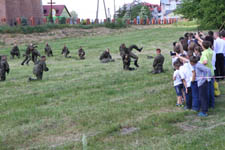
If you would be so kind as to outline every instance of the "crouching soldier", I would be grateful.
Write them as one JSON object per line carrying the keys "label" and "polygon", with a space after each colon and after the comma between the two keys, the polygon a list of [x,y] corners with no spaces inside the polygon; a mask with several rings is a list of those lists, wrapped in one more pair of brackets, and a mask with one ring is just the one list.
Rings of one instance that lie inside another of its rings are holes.
{"label": "crouching soldier", "polygon": [[100,57],[101,64],[102,63],[106,63],[113,62],[116,60],[112,59],[111,53],[110,55],[110,50],[108,49],[105,51],[104,51]]}
{"label": "crouching soldier", "polygon": [[135,68],[131,68],[130,65],[131,60],[129,55],[127,54],[125,54],[123,58],[123,69],[125,70],[129,70],[130,71],[135,70]]}
{"label": "crouching soldier", "polygon": [[161,53],[161,49],[156,49],[157,56],[155,58],[153,64],[153,69],[155,69],[151,72],[154,74],[162,73],[164,71],[163,68],[164,61],[164,57]]}
{"label": "crouching soldier", "polygon": [[46,57],[44,56],[42,56],[40,60],[36,63],[33,69],[33,74],[38,78],[34,79],[33,80],[30,76],[29,81],[43,80],[42,79],[44,70],[45,71],[47,72],[49,70],[47,66],[46,65]]}
{"label": "crouching soldier", "polygon": [[20,57],[20,52],[18,47],[16,43],[17,42],[15,42],[13,47],[10,53],[11,55],[11,59],[15,59],[14,58],[16,55],[19,59]]}
{"label": "crouching soldier", "polygon": [[131,59],[132,57],[135,61],[134,60],[134,65],[137,67],[139,67],[138,62],[138,56],[133,53],[132,50],[135,49],[140,52],[141,52],[143,48],[139,48],[135,45],[131,45],[128,49],[124,43],[122,44],[121,45],[119,49],[120,51],[120,55],[122,58],[126,55],[124,54],[128,54]]}
{"label": "crouching soldier", "polygon": [[80,49],[78,51],[79,58],[82,60],[85,59],[85,52],[81,46]]}
{"label": "crouching soldier", "polygon": [[65,56],[65,58],[71,58],[71,56],[68,56],[70,52],[66,45],[65,44],[62,50],[61,54]]}
{"label": "crouching soldier", "polygon": [[7,61],[7,57],[5,56],[0,56],[0,81],[5,81],[6,79],[6,73],[10,74],[9,73],[10,70],[9,65]]}
{"label": "crouching soldier", "polygon": [[45,53],[48,57],[53,56],[53,53],[51,47],[48,43],[46,43],[45,52]]}

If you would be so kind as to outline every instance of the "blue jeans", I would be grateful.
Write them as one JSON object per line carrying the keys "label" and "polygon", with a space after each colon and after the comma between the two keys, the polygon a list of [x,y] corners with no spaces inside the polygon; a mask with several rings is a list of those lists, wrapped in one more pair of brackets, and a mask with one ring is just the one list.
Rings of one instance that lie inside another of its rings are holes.
{"label": "blue jeans", "polygon": [[208,83],[208,100],[209,108],[214,108],[215,104],[215,100],[214,87],[214,79],[213,79],[209,82]]}
{"label": "blue jeans", "polygon": [[196,111],[199,111],[200,107],[199,94],[199,92],[198,88],[197,81],[195,81],[191,83],[192,97],[192,109]]}
{"label": "blue jeans", "polygon": [[205,83],[199,87],[199,93],[200,107],[200,111],[204,113],[207,113],[208,111],[208,105],[209,107],[208,100],[208,95],[210,95],[206,92],[208,92],[208,86],[209,86],[207,81],[205,81]]}

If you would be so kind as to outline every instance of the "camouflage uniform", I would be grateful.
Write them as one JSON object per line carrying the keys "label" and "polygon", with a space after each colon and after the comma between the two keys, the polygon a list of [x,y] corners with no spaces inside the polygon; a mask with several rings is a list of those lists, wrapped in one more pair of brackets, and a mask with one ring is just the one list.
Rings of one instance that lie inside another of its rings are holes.
{"label": "camouflage uniform", "polygon": [[32,52],[34,49],[35,48],[31,45],[29,45],[26,50],[25,55],[24,53],[25,58],[23,62],[22,61],[21,65],[24,65],[24,63],[28,64],[31,59],[31,56],[30,56]]}
{"label": "camouflage uniform", "polygon": [[41,60],[39,60],[35,65],[33,69],[33,74],[38,78],[36,79],[29,78],[29,81],[42,80],[44,70],[45,71],[47,72],[49,70],[47,66],[46,65],[45,61]]}
{"label": "camouflage uniform", "polygon": [[85,59],[85,52],[81,47],[78,51],[78,56],[79,54],[80,59]]}
{"label": "camouflage uniform", "polygon": [[53,56],[53,53],[51,48],[50,45],[46,44],[45,51],[45,53],[48,57]]}
{"label": "camouflage uniform", "polygon": [[11,57],[13,60],[16,55],[19,59],[20,57],[20,52],[18,46],[17,45],[13,47],[10,53],[11,55]]}
{"label": "camouflage uniform", "polygon": [[131,58],[135,59],[134,64],[136,67],[139,67],[138,62],[137,64],[138,60],[138,56],[133,53],[132,50],[135,49],[140,52],[141,52],[143,48],[141,48],[139,49],[136,45],[132,45],[128,48],[126,48],[126,46],[122,44],[119,49],[120,51],[120,55],[122,58],[126,55],[124,54],[128,54],[130,58]]}
{"label": "camouflage uniform", "polygon": [[155,58],[153,64],[153,69],[154,67],[153,73],[155,74],[164,72],[163,71],[164,56],[162,54],[158,54]]}
{"label": "camouflage uniform", "polygon": [[61,53],[63,55],[64,55],[67,59],[70,52],[69,49],[65,46],[64,46]]}
{"label": "camouflage uniform", "polygon": [[103,63],[114,62],[114,59],[112,59],[112,55],[111,57],[110,52],[106,51],[104,51],[100,57],[100,61]]}
{"label": "camouflage uniform", "polygon": [[9,73],[10,70],[9,65],[6,59],[3,59],[1,55],[0,58],[0,81],[5,81],[6,79],[6,73]]}
{"label": "camouflage uniform", "polygon": [[32,60],[35,65],[37,62],[37,58],[42,56],[40,54],[38,51],[39,50],[34,49],[32,52]]}
{"label": "camouflage uniform", "polygon": [[127,54],[125,54],[123,58],[123,69],[126,70],[130,70],[130,71],[135,69],[133,68],[131,68],[130,65],[131,60],[129,55]]}

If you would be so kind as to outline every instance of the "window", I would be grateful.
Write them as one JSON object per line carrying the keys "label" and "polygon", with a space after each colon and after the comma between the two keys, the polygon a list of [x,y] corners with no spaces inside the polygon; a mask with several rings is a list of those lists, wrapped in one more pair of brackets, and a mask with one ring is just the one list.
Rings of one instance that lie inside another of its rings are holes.
{"label": "window", "polygon": [[44,14],[47,14],[47,11],[48,10],[44,9]]}

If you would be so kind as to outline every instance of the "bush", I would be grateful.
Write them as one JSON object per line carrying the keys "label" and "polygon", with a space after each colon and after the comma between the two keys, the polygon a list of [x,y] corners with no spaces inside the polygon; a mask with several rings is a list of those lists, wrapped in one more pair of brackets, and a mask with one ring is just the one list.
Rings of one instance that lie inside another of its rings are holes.
{"label": "bush", "polygon": [[27,26],[28,24],[28,22],[26,18],[24,17],[22,17],[21,20],[21,25],[23,26]]}
{"label": "bush", "polygon": [[121,19],[117,19],[115,23],[109,22],[105,23],[105,27],[113,29],[126,28],[127,26],[127,24]]}
{"label": "bush", "polygon": [[66,24],[66,17],[61,17],[59,21],[60,24]]}
{"label": "bush", "polygon": [[79,24],[74,25],[66,24],[52,24],[50,23],[45,25],[31,26],[12,26],[14,27],[8,26],[0,26],[0,32],[1,34],[8,33],[19,33],[23,34],[40,33],[47,32],[54,29],[74,28],[83,29],[90,29],[100,27],[105,27],[114,29],[125,28],[128,26],[120,19],[115,22],[117,23],[109,23],[111,22],[104,24],[93,24],[87,25]]}

